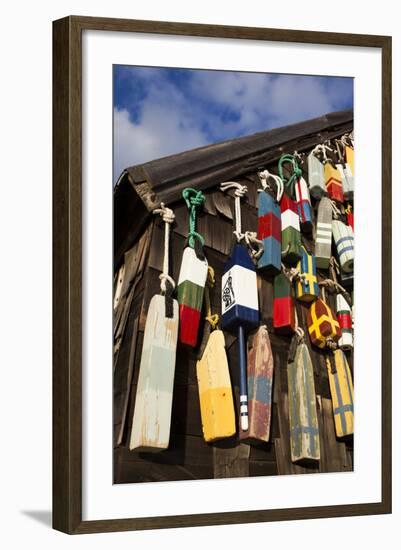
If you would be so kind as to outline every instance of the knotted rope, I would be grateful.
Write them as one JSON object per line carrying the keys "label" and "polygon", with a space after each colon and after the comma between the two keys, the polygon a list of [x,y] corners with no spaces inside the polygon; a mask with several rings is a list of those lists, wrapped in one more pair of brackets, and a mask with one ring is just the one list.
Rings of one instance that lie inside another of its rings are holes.
{"label": "knotted rope", "polygon": [[153,214],[160,215],[164,223],[165,228],[164,237],[164,247],[163,270],[159,277],[161,282],[160,283],[161,294],[166,297],[166,317],[170,318],[173,317],[173,303],[172,294],[175,288],[175,283],[173,279],[169,274],[169,253],[170,231],[170,225],[174,222],[175,216],[174,212],[169,208],[166,207],[164,203],[161,203],[160,208],[153,210]]}
{"label": "knotted rope", "polygon": [[[300,168],[294,155],[286,154],[281,156],[279,160],[278,167],[279,176],[283,182],[285,189],[289,195],[289,196],[293,197],[294,193],[294,185],[297,180],[301,178],[303,173],[301,168]],[[289,179],[285,179],[283,171],[283,165],[287,163],[291,164],[293,171]]]}
{"label": "knotted rope", "polygon": [[205,295],[206,315],[205,319],[210,325],[212,331],[216,328],[219,321],[219,314],[212,314],[211,309],[210,293],[210,289],[214,287],[215,283],[215,274],[214,269],[210,266],[208,266],[207,283],[206,282]]}
{"label": "knotted rope", "polygon": [[261,192],[268,190],[274,192],[274,190],[269,182],[268,183],[269,178],[273,179],[276,184],[276,202],[279,203],[283,194],[284,189],[284,185],[282,180],[280,176],[270,173],[266,168],[265,170],[258,172],[258,174],[262,187],[256,191]]}
{"label": "knotted rope", "polygon": [[198,191],[192,188],[185,188],[182,193],[182,195],[186,203],[187,207],[189,211],[189,222],[188,243],[191,248],[196,249],[196,240],[203,248],[204,244],[204,238],[196,231],[197,225],[197,218],[198,210],[204,205],[205,197],[202,191]]}
{"label": "knotted rope", "polygon": [[220,189],[224,192],[232,188],[235,189],[234,195],[235,199],[235,231],[233,232],[236,237],[239,243],[245,236],[242,232],[241,219],[241,208],[240,204],[241,198],[246,194],[248,190],[247,186],[240,184],[236,182],[225,182],[220,184]]}
{"label": "knotted rope", "polygon": [[257,233],[255,232],[246,231],[244,234],[244,239],[251,253],[252,257],[256,260],[263,254],[264,248],[263,242],[257,238]]}

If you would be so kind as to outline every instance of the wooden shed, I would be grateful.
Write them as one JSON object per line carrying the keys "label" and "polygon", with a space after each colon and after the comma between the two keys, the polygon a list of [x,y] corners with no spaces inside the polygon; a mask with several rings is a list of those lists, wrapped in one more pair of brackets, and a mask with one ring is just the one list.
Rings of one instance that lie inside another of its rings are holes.
{"label": "wooden shed", "polygon": [[[269,330],[274,360],[272,428],[269,442],[255,445],[240,442],[238,436],[208,444],[203,439],[196,374],[197,351],[178,344],[175,376],[170,444],[168,449],[158,453],[132,451],[128,448],[146,315],[150,299],[159,292],[159,275],[162,269],[163,222],[151,212],[163,202],[174,210],[176,216],[171,239],[171,272],[176,282],[188,229],[188,212],[181,195],[185,186],[204,191],[206,199],[198,227],[205,240],[205,252],[209,262],[215,269],[217,283],[211,297],[215,311],[220,309],[220,283],[222,272],[233,242],[233,224],[234,198],[219,191],[219,183],[232,179],[248,186],[248,194],[242,208],[243,227],[255,231],[257,225],[258,171],[266,168],[277,174],[277,162],[283,153],[308,152],[318,143],[340,136],[353,130],[353,112],[349,110],[333,113],[300,123],[196,149],[127,168],[120,177],[114,191],[114,276],[117,293],[114,304],[114,483],[121,483],[324,472],[348,471],[353,469],[353,438],[339,440],[335,434],[331,399],[324,353],[312,347],[306,338],[313,362],[319,426],[321,456],[319,462],[302,465],[291,463],[289,432],[287,360],[290,337],[275,334],[272,327],[272,278],[258,274],[258,289],[261,320]],[[235,337],[226,334],[226,346],[232,384],[238,407],[238,370]],[[307,307],[297,302],[299,324],[305,328]],[[352,369],[352,353],[347,352],[347,358]],[[327,274],[318,272],[318,277],[326,278]],[[304,164],[305,178],[309,178]]]}

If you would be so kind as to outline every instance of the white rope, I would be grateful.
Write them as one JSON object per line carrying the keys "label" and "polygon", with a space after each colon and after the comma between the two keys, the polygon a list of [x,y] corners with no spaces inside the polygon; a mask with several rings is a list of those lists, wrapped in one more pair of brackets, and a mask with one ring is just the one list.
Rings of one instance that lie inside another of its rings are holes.
{"label": "white rope", "polygon": [[175,286],[175,283],[173,279],[169,274],[169,253],[170,231],[170,225],[174,222],[175,216],[174,212],[170,208],[165,207],[164,203],[161,203],[160,208],[153,210],[153,214],[160,214],[161,217],[165,224],[164,245],[163,271],[159,277],[161,282],[160,286],[162,294],[165,294],[166,290],[166,281],[170,281],[169,282],[174,290]]}
{"label": "white rope", "polygon": [[339,208],[337,206],[335,201],[331,199],[330,198],[330,202],[332,207],[334,219],[338,220],[341,216],[341,212]]}
{"label": "white rope", "polygon": [[220,189],[224,192],[232,188],[236,189],[234,193],[235,199],[235,221],[236,227],[234,232],[233,232],[239,242],[244,238],[244,234],[242,233],[241,218],[241,209],[240,202],[241,198],[246,194],[248,190],[247,186],[240,184],[236,182],[225,182],[220,184]]}
{"label": "white rope", "polygon": [[[244,238],[246,243],[248,247],[251,252],[252,256],[255,260],[257,259],[263,254],[264,248],[263,242],[257,238],[257,234],[256,232],[246,231],[244,235]],[[255,250],[254,246],[256,246],[258,250]]]}
{"label": "white rope", "polygon": [[280,176],[270,173],[266,168],[265,170],[258,172],[258,175],[263,189],[258,189],[258,192],[262,192],[268,189],[273,191],[268,183],[268,178],[272,178],[275,181],[277,189],[276,192],[276,202],[280,202],[283,194],[284,188],[283,182]]}

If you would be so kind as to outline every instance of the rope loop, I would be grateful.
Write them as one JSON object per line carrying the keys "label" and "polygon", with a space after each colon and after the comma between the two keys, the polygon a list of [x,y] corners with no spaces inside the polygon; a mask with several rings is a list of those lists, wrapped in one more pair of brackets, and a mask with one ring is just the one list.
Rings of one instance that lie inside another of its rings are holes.
{"label": "rope loop", "polygon": [[206,317],[205,318],[206,322],[207,320],[211,326],[211,329],[214,330],[217,326],[219,322],[219,315],[217,314],[212,314],[214,315],[209,315]]}
{"label": "rope loop", "polygon": [[258,192],[263,192],[267,189],[273,192],[275,191],[272,187],[268,180],[269,178],[273,179],[276,185],[276,197],[275,198],[277,203],[280,203],[283,193],[284,189],[284,185],[282,179],[278,175],[270,173],[266,168],[265,170],[258,172],[258,175],[263,189],[258,189]]}
{"label": "rope loop", "polygon": [[[303,174],[302,170],[299,166],[297,161],[294,155],[284,154],[279,158],[278,168],[279,176],[283,182],[284,187],[291,197],[294,195],[294,186],[296,181],[301,178]],[[285,179],[283,171],[283,166],[286,162],[292,165],[292,173],[289,179]]]}
{"label": "rope loop", "polygon": [[195,240],[199,241],[202,247],[204,246],[204,238],[196,231],[197,219],[198,210],[202,207],[205,201],[205,197],[202,191],[198,191],[192,188],[185,188],[182,193],[182,195],[186,203],[187,207],[189,211],[189,222],[188,243],[191,248],[195,248]]}
{"label": "rope loop", "polygon": [[160,281],[160,289],[162,295],[171,295],[175,288],[175,283],[173,279],[169,274],[169,252],[170,230],[170,225],[174,222],[175,216],[174,211],[166,207],[164,203],[161,203],[159,208],[153,210],[153,214],[160,215],[165,225],[164,242],[163,270],[159,277]]}
{"label": "rope loop", "polygon": [[220,190],[224,192],[230,189],[235,189],[234,195],[235,197],[235,229],[233,232],[237,239],[237,242],[240,242],[244,237],[241,226],[241,212],[240,201],[243,196],[247,193],[248,189],[246,185],[242,185],[237,182],[229,181],[220,184]]}
{"label": "rope loop", "polygon": [[257,233],[255,232],[245,231],[244,238],[253,258],[256,260],[263,254],[264,250],[264,246],[261,240],[257,238]]}

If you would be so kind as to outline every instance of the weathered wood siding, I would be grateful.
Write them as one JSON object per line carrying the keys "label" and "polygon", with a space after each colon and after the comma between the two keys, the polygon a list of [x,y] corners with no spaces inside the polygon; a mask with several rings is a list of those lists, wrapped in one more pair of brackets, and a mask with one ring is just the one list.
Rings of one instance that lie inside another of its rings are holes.
{"label": "weathered wood siding", "polygon": [[[146,315],[150,300],[159,290],[159,277],[162,267],[163,226],[160,220],[152,220],[143,235],[125,257],[130,266],[126,268],[130,281],[124,286],[116,316],[117,322],[118,344],[115,356],[114,387],[115,464],[114,479],[116,483],[206,478],[342,471],[352,470],[352,440],[345,442],[336,438],[335,433],[325,353],[311,347],[309,337],[305,339],[310,351],[314,369],[321,450],[320,463],[301,466],[291,463],[289,426],[287,368],[287,357],[290,337],[274,334],[272,327],[273,286],[271,277],[258,274],[258,287],[261,321],[268,326],[274,360],[274,374],[272,420],[270,441],[257,446],[240,443],[238,435],[223,441],[208,444],[203,440],[196,375],[197,349],[190,349],[178,344],[173,404],[171,436],[169,449],[156,454],[128,450],[133,411]],[[205,236],[206,254],[210,265],[215,269],[216,283],[211,292],[212,311],[220,311],[220,291],[222,270],[232,243],[233,199],[216,190],[206,191],[207,198],[203,215],[199,219],[199,232]],[[171,267],[174,278],[177,282],[187,231],[188,217],[184,201],[172,205],[177,216],[172,238]],[[259,185],[256,174],[236,180],[249,186],[248,200],[242,206],[243,228],[254,230],[257,226],[257,189]],[[227,353],[235,400],[237,423],[239,406],[239,374],[235,337],[226,333]],[[297,302],[296,306],[300,324],[307,334],[306,318],[308,306]],[[352,356],[347,352],[347,357],[352,370]],[[333,297],[327,299],[335,310]],[[327,275],[318,271],[318,279]],[[123,320],[126,328],[121,330]]]}

